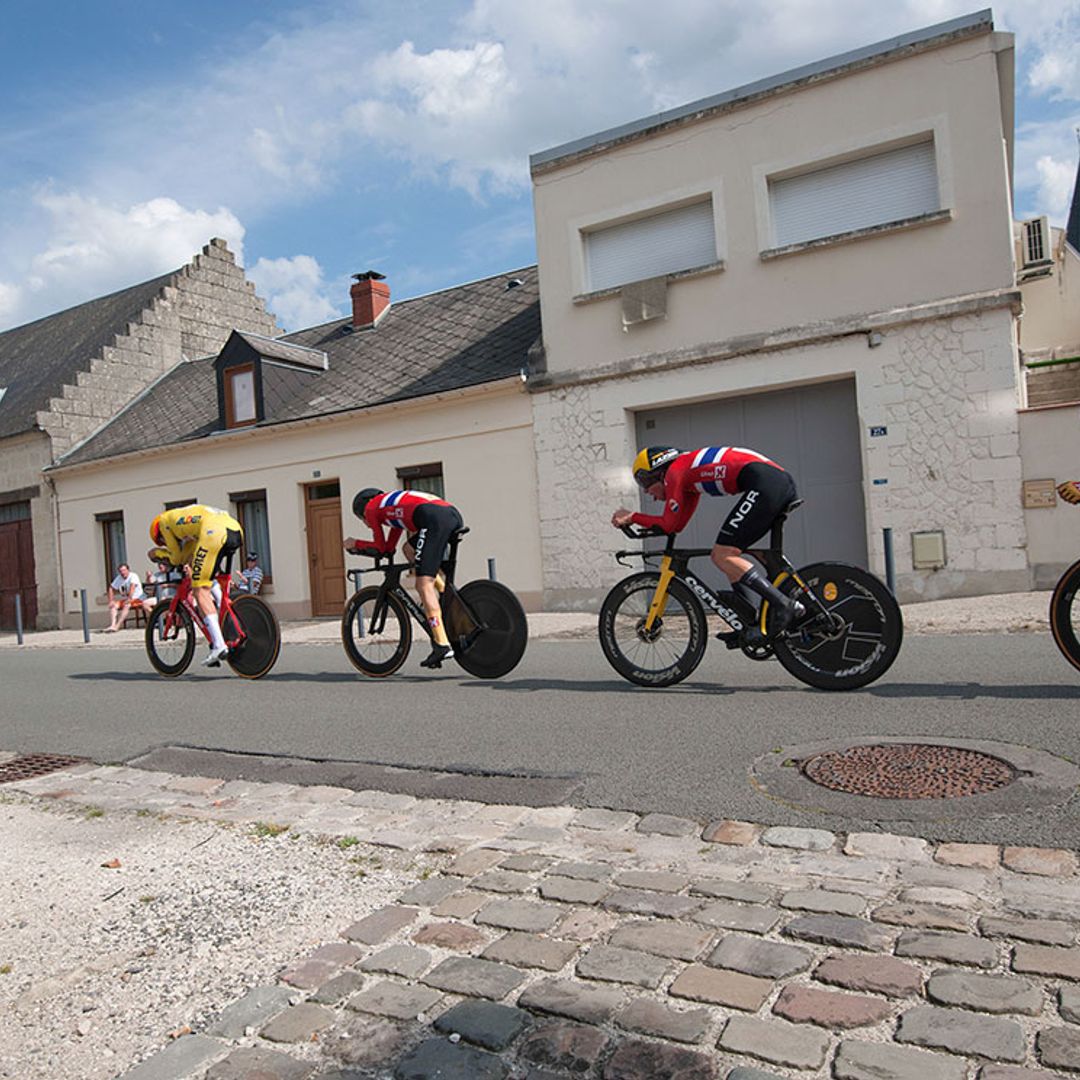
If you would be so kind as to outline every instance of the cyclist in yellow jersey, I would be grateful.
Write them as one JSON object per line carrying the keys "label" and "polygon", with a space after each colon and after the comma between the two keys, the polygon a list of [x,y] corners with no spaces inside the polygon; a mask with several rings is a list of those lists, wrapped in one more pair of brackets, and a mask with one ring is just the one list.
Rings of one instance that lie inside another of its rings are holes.
{"label": "cyclist in yellow jersey", "polygon": [[215,583],[215,575],[220,572],[231,573],[233,556],[242,544],[243,535],[241,526],[230,514],[217,508],[198,504],[192,504],[163,512],[152,520],[150,536],[155,545],[148,554],[152,561],[166,559],[176,566],[184,566],[186,574],[191,577],[193,594],[211,639],[211,650],[202,663],[206,666],[217,666],[229,654],[221,629],[212,589]]}

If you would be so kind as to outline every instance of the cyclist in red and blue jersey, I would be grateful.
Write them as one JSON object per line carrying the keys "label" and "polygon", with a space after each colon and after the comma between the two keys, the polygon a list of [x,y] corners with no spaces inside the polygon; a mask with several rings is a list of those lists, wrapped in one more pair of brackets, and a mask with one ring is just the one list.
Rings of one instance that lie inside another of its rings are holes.
{"label": "cyclist in red and blue jersey", "polygon": [[370,487],[360,491],[353,500],[353,513],[372,529],[373,541],[367,545],[349,536],[344,543],[345,549],[354,554],[393,554],[402,536],[408,534],[402,553],[415,566],[416,588],[433,636],[433,651],[420,665],[437,669],[445,659],[453,657],[453,651],[442,622],[436,579],[450,539],[454,532],[463,527],[462,516],[452,504],[426,492],[403,490],[387,492]]}
{"label": "cyclist in red and blue jersey", "polygon": [[805,612],[802,605],[779,592],[742,553],[768,532],[777,516],[797,497],[794,481],[784,468],[758,452],[740,447],[711,446],[689,451],[666,446],[641,449],[633,464],[634,478],[642,489],[653,498],[665,501],[662,515],[651,515],[620,508],[611,516],[614,527],[633,524],[648,528],[656,527],[669,534],[679,533],[691,520],[702,494],[713,496],[737,495],[737,502],[721,526],[710,555],[713,562],[742,594],[755,594],[769,601],[776,614],[776,630],[785,630]]}

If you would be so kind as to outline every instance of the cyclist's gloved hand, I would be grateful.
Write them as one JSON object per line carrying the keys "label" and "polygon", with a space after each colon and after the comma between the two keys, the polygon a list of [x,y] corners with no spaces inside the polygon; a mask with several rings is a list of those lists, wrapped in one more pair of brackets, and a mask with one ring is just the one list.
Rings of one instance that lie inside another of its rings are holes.
{"label": "cyclist's gloved hand", "polygon": [[375,546],[368,544],[364,544],[354,538],[348,537],[344,543],[344,547],[350,554],[374,557],[381,554],[380,550]]}
{"label": "cyclist's gloved hand", "polygon": [[1080,505],[1080,481],[1075,480],[1072,480],[1061,483],[1056,489],[1059,496],[1065,501],[1074,505]]}

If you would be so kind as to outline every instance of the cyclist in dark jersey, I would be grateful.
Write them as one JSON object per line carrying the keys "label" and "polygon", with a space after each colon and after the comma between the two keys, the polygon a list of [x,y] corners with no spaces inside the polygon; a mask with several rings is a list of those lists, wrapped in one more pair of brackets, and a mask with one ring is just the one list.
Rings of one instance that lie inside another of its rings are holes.
{"label": "cyclist in dark jersey", "polygon": [[[703,493],[711,496],[738,495],[738,500],[720,528],[710,558],[740,592],[760,596],[774,606],[776,630],[782,631],[804,614],[803,605],[784,596],[742,553],[768,532],[779,513],[797,497],[793,479],[781,466],[755,451],[737,447],[710,446],[691,451],[661,445],[641,450],[633,464],[634,479],[647,494],[665,503],[662,515],[651,515],[618,508],[611,518],[616,528],[628,524],[659,528],[669,534],[679,533],[689,522]],[[730,645],[736,645],[734,635],[720,635]]]}
{"label": "cyclist in dark jersey", "polygon": [[373,541],[367,544],[350,537],[344,541],[344,548],[354,554],[393,554],[403,533],[408,537],[403,549],[404,556],[415,564],[416,586],[433,638],[433,651],[420,665],[429,668],[439,668],[444,660],[454,656],[442,620],[436,580],[449,541],[454,532],[463,527],[462,517],[453,505],[426,492],[399,490],[388,492],[370,488],[361,490],[353,499],[353,513],[373,530]]}

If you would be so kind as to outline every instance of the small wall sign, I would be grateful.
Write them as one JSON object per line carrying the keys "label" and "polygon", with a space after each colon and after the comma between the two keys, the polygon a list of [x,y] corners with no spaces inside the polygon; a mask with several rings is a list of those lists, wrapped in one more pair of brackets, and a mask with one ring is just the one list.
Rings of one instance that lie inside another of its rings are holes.
{"label": "small wall sign", "polygon": [[1023,507],[1027,509],[1046,508],[1055,508],[1057,501],[1054,479],[1036,479],[1034,480],[1025,480],[1022,487]]}
{"label": "small wall sign", "polygon": [[874,478],[871,483],[875,486],[883,486],[888,484],[888,478]]}
{"label": "small wall sign", "polygon": [[881,437],[887,435],[887,426],[883,425],[876,426],[871,426],[869,430],[871,437]]}

